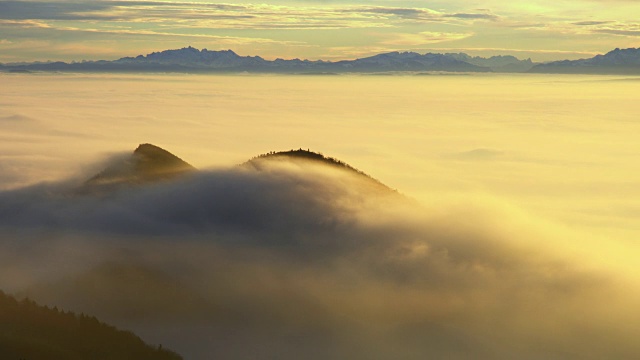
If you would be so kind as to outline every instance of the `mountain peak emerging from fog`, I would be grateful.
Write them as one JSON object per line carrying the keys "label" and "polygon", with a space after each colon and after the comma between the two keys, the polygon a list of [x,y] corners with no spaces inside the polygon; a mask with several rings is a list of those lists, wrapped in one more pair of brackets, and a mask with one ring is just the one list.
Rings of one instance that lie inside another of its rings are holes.
{"label": "mountain peak emerging from fog", "polygon": [[342,161],[332,157],[323,156],[323,154],[300,148],[296,150],[292,150],[276,152],[274,151],[256,156],[240,166],[251,167],[260,171],[262,161],[268,161],[272,160],[276,161],[280,160],[298,162],[309,162],[323,165],[331,167],[335,169],[343,170],[349,173],[356,175],[369,181],[371,184],[386,190],[391,190],[390,188],[378,180],[367,174]]}
{"label": "mountain peak emerging from fog", "polygon": [[[146,143],[139,145],[131,154],[125,157],[119,157],[111,161],[104,170],[87,180],[77,191],[81,194],[88,193],[101,194],[128,185],[137,185],[173,179],[196,172],[196,168],[166,150],[152,144]],[[270,161],[286,161],[297,164],[303,167],[307,164],[317,164],[344,171],[365,180],[376,188],[391,190],[389,187],[365,173],[337,159],[309,150],[298,149],[294,150],[276,152],[274,151],[257,156],[240,165],[246,168],[262,171]]]}
{"label": "mountain peak emerging from fog", "polygon": [[274,151],[256,156],[242,165],[254,165],[259,161],[263,159],[283,159],[306,160],[322,163],[327,165],[334,166],[358,172],[364,174],[360,171],[343,162],[332,157],[325,157],[323,154],[300,148],[301,149],[276,152]]}
{"label": "mountain peak emerging from fog", "polygon": [[85,185],[97,185],[120,184],[127,183],[131,184],[151,182],[159,180],[169,179],[195,171],[194,167],[171,153],[157,146],[146,143],[138,146],[130,156],[123,158],[117,159],[107,166],[104,170],[87,181]]}

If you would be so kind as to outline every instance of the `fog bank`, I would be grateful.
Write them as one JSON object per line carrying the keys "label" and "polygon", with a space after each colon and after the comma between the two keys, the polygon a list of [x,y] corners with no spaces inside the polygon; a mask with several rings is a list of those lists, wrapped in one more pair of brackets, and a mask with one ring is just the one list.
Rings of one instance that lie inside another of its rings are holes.
{"label": "fog bank", "polygon": [[477,203],[435,212],[396,192],[369,187],[369,178],[322,166],[278,163],[256,169],[238,168],[209,170],[174,181],[121,189],[105,196],[79,195],[69,192],[73,180],[0,192],[0,233],[3,238],[0,287],[63,308],[94,314],[105,320],[136,331],[148,341],[164,344],[190,358],[278,358],[421,359],[429,357],[495,359],[506,358],[630,358],[640,353],[634,334],[639,330],[637,283],[623,274],[545,245],[558,240],[558,235],[524,224],[511,214]]}

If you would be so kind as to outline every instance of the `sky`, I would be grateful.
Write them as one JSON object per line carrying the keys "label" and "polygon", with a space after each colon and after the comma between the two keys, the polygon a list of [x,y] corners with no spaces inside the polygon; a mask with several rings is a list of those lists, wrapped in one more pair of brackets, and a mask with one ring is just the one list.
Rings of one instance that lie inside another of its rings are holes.
{"label": "sky", "polygon": [[300,0],[234,1],[220,2],[205,0],[102,0],[90,1],[44,0],[34,1],[11,0],[0,2],[0,62],[40,61],[55,60],[69,61],[111,59],[189,46],[214,50],[231,49],[242,55],[259,55],[268,59],[283,58],[323,59],[332,60],[357,58],[390,51],[443,52],[462,52],[482,56],[509,54],[538,61],[585,58],[614,49],[640,46],[640,2],[628,0],[560,0],[551,2],[542,0],[482,1],[454,0],[440,1],[392,0]]}

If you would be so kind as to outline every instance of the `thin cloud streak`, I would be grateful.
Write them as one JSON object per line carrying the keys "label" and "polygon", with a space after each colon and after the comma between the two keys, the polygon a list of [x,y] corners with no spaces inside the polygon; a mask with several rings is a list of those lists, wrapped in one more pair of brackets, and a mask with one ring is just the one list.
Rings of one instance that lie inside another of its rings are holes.
{"label": "thin cloud streak", "polygon": [[397,34],[386,36],[385,40],[380,41],[380,44],[398,46],[409,46],[413,47],[436,43],[459,40],[473,36],[473,34],[453,33],[427,32],[421,32],[416,34]]}

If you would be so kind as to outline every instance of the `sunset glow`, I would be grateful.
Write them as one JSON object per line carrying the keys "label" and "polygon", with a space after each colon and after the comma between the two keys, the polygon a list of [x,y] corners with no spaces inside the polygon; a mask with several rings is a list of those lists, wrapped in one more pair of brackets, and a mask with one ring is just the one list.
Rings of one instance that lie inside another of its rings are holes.
{"label": "sunset glow", "polygon": [[0,2],[0,357],[15,359],[87,359],[98,353],[101,360],[438,360],[640,359],[640,155],[638,110],[640,83],[640,1],[540,1],[288,0],[215,2],[198,0],[12,0]]}
{"label": "sunset glow", "polygon": [[465,1],[360,1],[342,2],[277,0],[261,3],[246,1],[227,2],[201,1],[128,1],[122,0],[77,1],[51,0],[31,1],[13,0],[0,2],[0,62],[61,60],[68,61],[111,59],[189,45],[212,50],[232,49],[242,55],[259,55],[266,58],[349,59],[398,50],[408,50],[420,52],[461,52],[484,56],[510,54],[539,61],[582,58],[605,52],[616,47],[625,48],[639,46],[640,25],[637,15],[640,11],[640,4],[632,1],[609,1],[589,0],[567,1],[486,1],[481,3]]}

